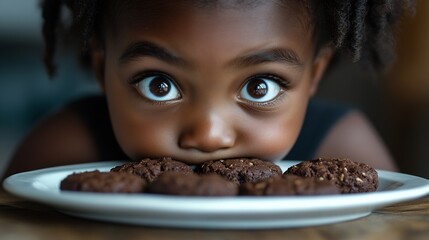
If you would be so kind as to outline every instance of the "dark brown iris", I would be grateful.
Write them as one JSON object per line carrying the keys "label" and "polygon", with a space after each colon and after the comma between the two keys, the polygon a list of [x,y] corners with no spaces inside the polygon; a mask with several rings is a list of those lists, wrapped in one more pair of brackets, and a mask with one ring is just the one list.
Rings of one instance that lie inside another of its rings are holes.
{"label": "dark brown iris", "polygon": [[254,79],[247,84],[247,91],[250,96],[254,98],[261,98],[265,96],[267,94],[268,90],[268,86],[265,81],[264,81],[260,79]]}
{"label": "dark brown iris", "polygon": [[164,78],[160,77],[155,77],[150,83],[149,88],[151,93],[158,97],[162,97],[167,95],[169,92],[171,88],[169,81]]}

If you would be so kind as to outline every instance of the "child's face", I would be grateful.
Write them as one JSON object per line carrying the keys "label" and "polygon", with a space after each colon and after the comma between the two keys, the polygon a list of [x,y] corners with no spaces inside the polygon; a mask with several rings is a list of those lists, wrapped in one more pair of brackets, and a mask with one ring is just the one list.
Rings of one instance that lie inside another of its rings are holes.
{"label": "child's face", "polygon": [[274,1],[265,1],[252,7],[204,7],[192,5],[187,1],[157,1],[153,3],[138,3],[125,7],[113,23],[108,22],[104,52],[104,57],[95,58],[97,69],[107,97],[113,128],[119,143],[125,152],[132,158],[169,156],[194,165],[212,159],[240,157],[255,157],[271,161],[279,159],[289,152],[295,141],[300,130],[309,98],[314,92],[321,75],[331,55],[325,54],[314,57],[312,35],[305,11],[292,4],[282,7]]}

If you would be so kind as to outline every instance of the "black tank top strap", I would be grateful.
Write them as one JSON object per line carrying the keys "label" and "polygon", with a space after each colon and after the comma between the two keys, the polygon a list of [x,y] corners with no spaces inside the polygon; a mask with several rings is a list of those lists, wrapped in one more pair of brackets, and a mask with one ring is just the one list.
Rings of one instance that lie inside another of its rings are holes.
{"label": "black tank top strap", "polygon": [[94,139],[99,156],[99,160],[105,161],[112,160],[125,160],[129,159],[122,150],[116,140],[112,127],[108,111],[107,103],[104,95],[100,95],[98,96],[90,96],[81,98],[69,104],[67,108],[71,109],[77,113],[81,118],[83,120]]}
{"label": "black tank top strap", "polygon": [[351,108],[331,102],[318,100],[310,100],[302,129],[295,144],[284,160],[308,160],[314,158],[318,148],[332,127],[351,110]]}

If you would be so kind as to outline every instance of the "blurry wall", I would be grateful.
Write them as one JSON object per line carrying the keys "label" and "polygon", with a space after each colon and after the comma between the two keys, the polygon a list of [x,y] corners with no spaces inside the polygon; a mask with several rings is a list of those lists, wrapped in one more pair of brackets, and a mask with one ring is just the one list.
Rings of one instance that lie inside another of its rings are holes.
{"label": "blurry wall", "polygon": [[414,18],[407,18],[398,30],[398,43],[397,47],[398,59],[389,74],[383,79],[389,99],[389,107],[392,113],[391,148],[404,172],[410,172],[414,174],[424,176],[429,178],[429,1],[425,0],[419,0]]}
{"label": "blurry wall", "polygon": [[3,170],[3,166],[9,159],[17,143],[41,117],[62,105],[66,102],[83,94],[88,94],[98,91],[95,81],[91,81],[91,75],[80,70],[72,53],[60,52],[57,57],[60,66],[56,79],[49,79],[46,73],[42,62],[43,52],[43,43],[41,33],[41,20],[38,0],[0,0],[0,7],[0,176]]}
{"label": "blurry wall", "polygon": [[[399,60],[390,73],[382,80],[376,79],[360,66],[347,61],[342,61],[337,68],[333,69],[322,82],[317,97],[348,103],[363,111],[373,123],[385,141],[404,172],[429,177],[429,163],[427,159],[428,154],[429,130],[428,85],[429,67],[424,67],[429,61],[429,37],[429,1],[421,0],[418,5],[416,17],[403,25],[399,33],[400,41],[398,46]],[[57,55],[57,62],[60,67],[56,79],[49,79],[45,72],[42,62],[43,50],[43,43],[40,32],[41,22],[38,0],[0,0],[0,175],[3,166],[9,159],[16,145],[32,126],[45,115],[69,101],[82,95],[98,92],[98,88],[91,74],[84,72],[80,69],[73,53],[62,51]]]}
{"label": "blurry wall", "polygon": [[429,0],[416,0],[417,5],[415,15],[406,17],[403,23],[398,27],[397,38],[397,60],[388,72],[380,79],[376,79],[360,66],[343,60],[339,67],[333,70],[322,83],[318,96],[348,103],[355,106],[367,115],[381,135],[399,166],[402,172],[404,172],[429,178]]}

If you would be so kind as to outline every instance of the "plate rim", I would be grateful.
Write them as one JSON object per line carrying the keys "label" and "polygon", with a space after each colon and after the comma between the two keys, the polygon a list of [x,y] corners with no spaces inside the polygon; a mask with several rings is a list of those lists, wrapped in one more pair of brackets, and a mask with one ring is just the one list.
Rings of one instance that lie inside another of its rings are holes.
{"label": "plate rim", "polygon": [[[90,218],[103,213],[108,206],[113,211],[109,214],[133,213],[140,214],[151,212],[156,212],[162,215],[172,214],[195,217],[207,215],[214,215],[225,218],[237,215],[274,214],[295,214],[316,212],[323,213],[343,211],[350,211],[363,216],[369,214],[378,208],[396,203],[419,198],[429,194],[429,180],[421,177],[402,173],[381,170],[377,170],[380,180],[403,182],[403,185],[393,190],[380,191],[368,193],[361,193],[315,196],[277,196],[269,197],[241,196],[219,197],[176,196],[152,194],[117,194],[72,192],[48,189],[46,191],[36,188],[34,185],[39,177],[60,172],[86,171],[86,170],[112,167],[122,164],[128,161],[106,161],[101,162],[77,164],[47,168],[20,173],[10,176],[3,181],[3,186],[5,190],[20,197],[50,205],[62,212],[73,215],[90,215],[82,217]],[[300,161],[275,162],[281,166],[283,171],[286,165],[294,165]],[[185,227],[187,223],[177,224],[167,221],[166,226],[172,226]],[[204,227],[230,228],[233,226],[223,226],[218,223]],[[285,222],[283,227],[291,226],[290,221],[287,225]],[[237,222],[238,229],[244,227]],[[108,197],[112,201],[102,201]],[[124,198],[128,205],[123,205]],[[102,220],[102,215],[95,219]],[[144,225],[152,225],[146,221]],[[88,202],[88,198],[93,199]],[[171,204],[173,200],[175,204]]]}

